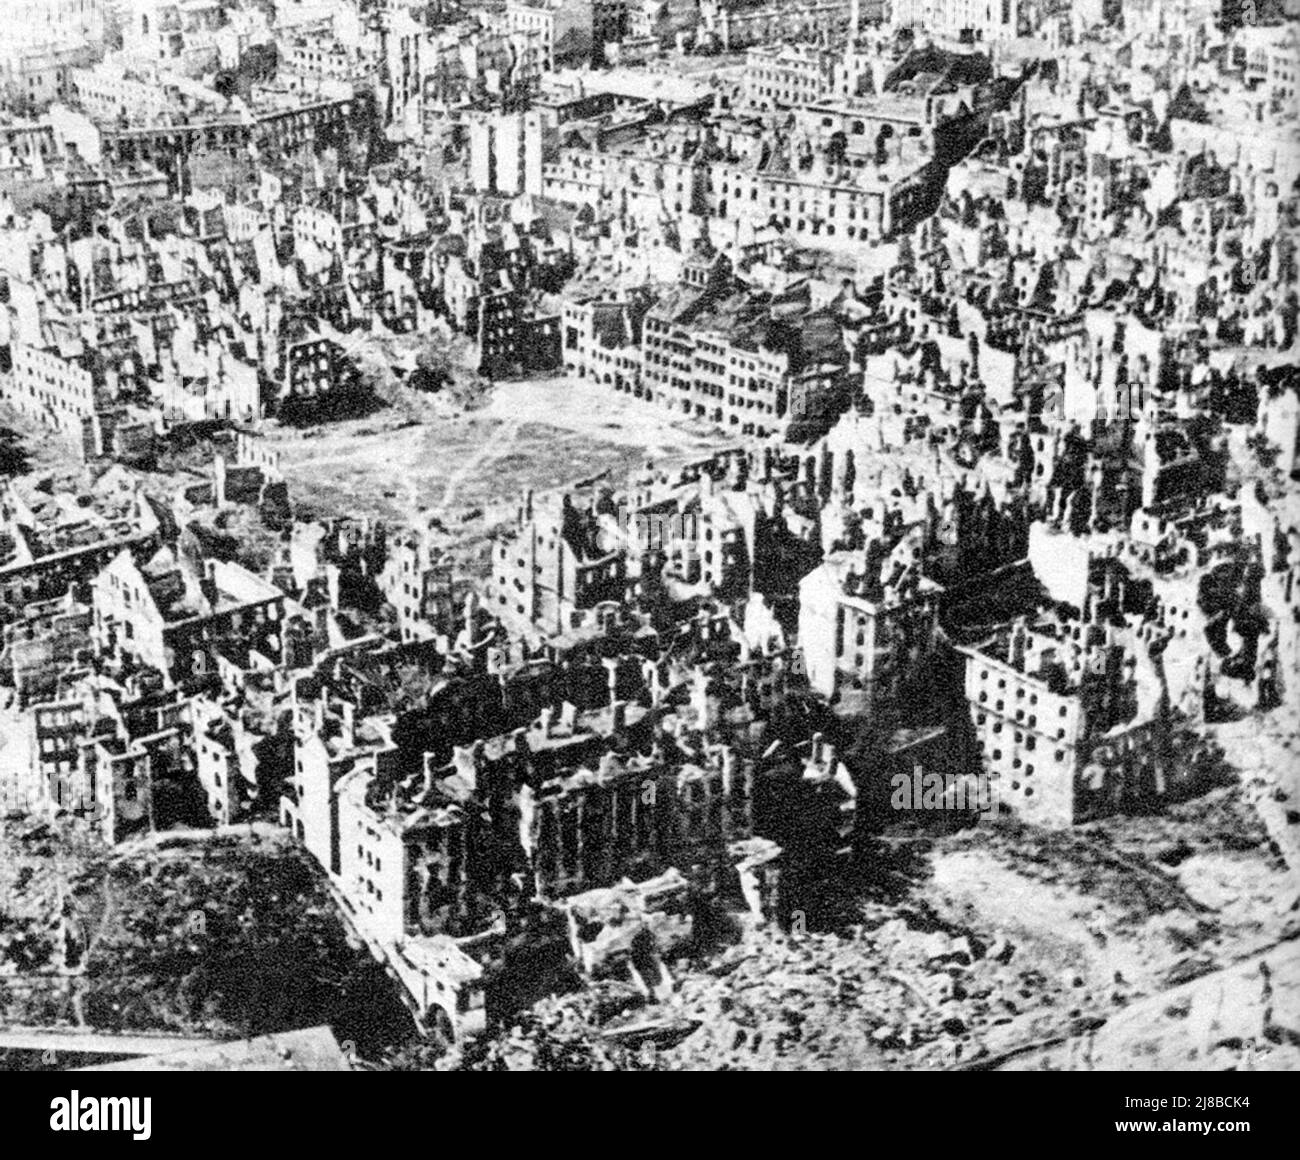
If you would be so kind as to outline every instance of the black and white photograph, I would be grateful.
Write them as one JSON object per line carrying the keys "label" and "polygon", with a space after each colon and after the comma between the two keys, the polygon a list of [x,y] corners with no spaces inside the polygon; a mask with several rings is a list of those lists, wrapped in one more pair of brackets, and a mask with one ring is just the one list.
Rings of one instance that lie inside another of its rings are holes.
{"label": "black and white photograph", "polygon": [[[162,1072],[339,1072],[348,1078],[293,1081],[294,1101],[357,1104],[356,1073],[411,1103],[447,1101],[454,1080],[393,1079],[425,1072],[891,1072],[869,1098],[888,1103],[937,1073],[1067,1072],[1094,1137],[1240,1135],[1284,1108],[1265,1074],[1300,1069],[1300,0],[0,0],[0,1073],[41,1140],[76,1131],[188,1145],[219,1103],[246,1097]],[[943,1090],[1034,1103],[1044,1081],[966,1077]]]}

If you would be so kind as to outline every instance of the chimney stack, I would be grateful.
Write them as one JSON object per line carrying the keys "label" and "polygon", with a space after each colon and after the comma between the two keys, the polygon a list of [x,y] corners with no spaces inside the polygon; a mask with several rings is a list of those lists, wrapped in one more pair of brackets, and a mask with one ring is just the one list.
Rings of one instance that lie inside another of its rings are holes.
{"label": "chimney stack", "polygon": [[723,781],[723,792],[729,796],[733,791],[733,781],[735,774],[736,758],[734,746],[724,745],[720,747],[720,765]]}
{"label": "chimney stack", "polygon": [[470,786],[471,791],[476,791],[478,788],[484,750],[484,742],[480,739],[468,747],[453,747],[453,764],[456,771]]}
{"label": "chimney stack", "polygon": [[642,666],[642,680],[649,687],[652,707],[658,707],[662,700],[663,691],[659,677],[659,670],[655,661],[645,660]]}
{"label": "chimney stack", "polygon": [[619,658],[603,657],[602,662],[607,671],[608,677],[608,688],[611,704],[615,703],[617,695],[619,664]]}
{"label": "chimney stack", "polygon": [[1013,626],[1012,633],[1010,662],[1013,668],[1019,672],[1024,672],[1028,633],[1026,621],[1022,616],[1016,620]]}
{"label": "chimney stack", "polygon": [[553,706],[548,705],[542,709],[537,722],[539,730],[545,737],[550,737],[554,728],[555,710]]}
{"label": "chimney stack", "polygon": [[562,703],[560,714],[560,724],[562,728],[570,732],[574,731],[576,727],[577,715],[577,707],[571,702],[567,700]]}
{"label": "chimney stack", "polygon": [[342,720],[342,738],[345,749],[352,749],[355,744],[355,707],[350,701],[342,700],[340,705]]}
{"label": "chimney stack", "polygon": [[213,482],[215,506],[219,508],[226,504],[226,465],[224,457],[220,455],[215,455],[213,465],[214,480]]}

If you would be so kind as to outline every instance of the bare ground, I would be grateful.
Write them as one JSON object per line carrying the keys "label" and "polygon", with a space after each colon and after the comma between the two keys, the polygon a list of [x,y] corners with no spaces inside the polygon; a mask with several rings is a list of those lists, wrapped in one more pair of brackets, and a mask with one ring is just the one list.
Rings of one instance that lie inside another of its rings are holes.
{"label": "bare ground", "polygon": [[417,400],[421,417],[413,422],[411,412],[394,410],[366,418],[318,427],[304,433],[271,427],[295,503],[307,512],[355,514],[420,523],[436,517],[455,540],[472,540],[511,515],[526,488],[539,492],[571,485],[602,475],[618,485],[649,460],[664,468],[701,458],[726,442],[720,434],[687,424],[636,401],[569,379],[497,383],[486,406],[476,412],[459,412],[438,401]]}

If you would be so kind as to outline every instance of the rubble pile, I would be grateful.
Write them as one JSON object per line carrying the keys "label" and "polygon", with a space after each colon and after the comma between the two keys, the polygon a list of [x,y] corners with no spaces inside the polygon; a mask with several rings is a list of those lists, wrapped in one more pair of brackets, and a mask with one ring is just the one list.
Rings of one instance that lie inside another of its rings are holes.
{"label": "rubble pile", "polygon": [[1007,1064],[1011,1070],[1109,1070],[1130,1067],[1138,1060],[1143,1067],[1184,1070],[1300,1070],[1300,946],[1294,938],[1276,948],[1130,1006],[1097,1031],[1025,1054]]}
{"label": "rubble pile", "polygon": [[1205,908],[1191,898],[1175,877],[1137,850],[1120,850],[1112,846],[1109,829],[1099,826],[1062,831],[1043,830],[1006,820],[996,825],[969,831],[947,843],[949,849],[978,847],[1015,864],[1017,872],[1032,880],[1062,885],[1096,897],[1109,906],[1119,921],[1141,922],[1151,915],[1180,910],[1197,912]]}
{"label": "rubble pile", "polygon": [[1141,855],[1172,869],[1194,854],[1264,852],[1269,840],[1268,830],[1238,787],[1222,787],[1196,799],[1172,806],[1162,814],[1109,818],[1081,832],[1109,842],[1115,849],[1128,855]]}
{"label": "rubble pile", "polygon": [[634,986],[602,980],[581,993],[542,1001],[520,1015],[510,1027],[498,1035],[461,1044],[434,1061],[406,1052],[390,1057],[387,1065],[396,1069],[421,1068],[431,1063],[439,1071],[618,1071],[655,1069],[656,1052],[652,1041],[637,1042],[602,1035],[603,1022],[644,1012],[644,999]]}
{"label": "rubble pile", "polygon": [[66,920],[73,910],[69,900],[81,893],[102,867],[102,851],[63,821],[36,822],[11,820],[0,825],[0,987],[28,971],[51,969],[61,955]]}
{"label": "rubble pile", "polygon": [[501,1035],[439,1061],[440,1069],[548,1069],[791,1070],[840,1068],[949,1067],[988,1053],[983,1038],[992,1028],[1015,1021],[1029,1038],[1039,1024],[1068,1027],[1083,1015],[1066,988],[1023,959],[1008,939],[941,923],[923,906],[887,916],[883,910],[847,934],[790,935],[758,930],[686,974],[668,1003],[643,1006],[639,996],[599,988],[539,1004]]}
{"label": "rubble pile", "polygon": [[668,1065],[687,1068],[794,1069],[920,1067],[939,1068],[957,1065],[987,1053],[986,1039],[998,1028],[1015,1023],[1018,1033],[1030,1035],[1041,1022],[1055,1026],[1083,1016],[1067,985],[1048,976],[1001,934],[939,923],[926,907],[906,908],[873,928],[866,923],[846,935],[758,936],[724,953],[716,965],[684,982],[680,999],[685,1014],[703,1020],[702,1030],[684,1042]]}
{"label": "rubble pile", "polygon": [[[1149,1055],[1205,1050],[1163,1034],[1169,990],[1211,986],[1243,954],[1259,956],[1296,931],[1278,900],[1286,899],[1287,871],[1268,853],[1266,833],[1235,787],[1226,787],[1160,816],[1114,819],[1064,834],[1006,821],[905,844],[894,858],[907,882],[901,897],[857,903],[856,921],[836,932],[787,933],[758,927],[712,955],[670,965],[678,984],[668,1000],[656,1004],[631,984],[607,982],[537,1005],[501,1033],[437,1061],[439,1069],[574,1069],[789,1070],[1000,1067],[1033,1056],[1045,1066],[1119,1066],[1099,1063],[1108,1026],[1119,1019],[1125,1042],[1146,1033]],[[1203,870],[1232,858],[1231,881],[1253,883],[1249,897],[1222,909],[1206,887]],[[1260,1066],[1276,1066],[1282,1049],[1258,1032]],[[1229,1034],[1215,1065],[1253,1039]],[[1004,892],[1005,908],[973,905],[995,889]],[[1245,1009],[1263,1011],[1258,975]],[[952,889],[953,868],[970,874],[963,892]],[[991,866],[1004,876],[991,884],[979,875]]]}
{"label": "rubble pile", "polygon": [[1272,714],[1223,725],[1218,728],[1218,739],[1230,753],[1233,766],[1238,770],[1244,799],[1250,804],[1278,854],[1292,867],[1300,866],[1300,762],[1296,759],[1300,744],[1300,730],[1284,709],[1279,709]]}
{"label": "rubble pile", "polygon": [[688,882],[677,871],[673,870],[638,886],[626,880],[617,887],[590,891],[568,900],[567,907],[570,936],[574,957],[586,975],[625,978],[647,996],[671,994],[671,981],[659,957],[688,945],[694,925],[687,910]]}
{"label": "rubble pile", "polygon": [[105,848],[64,831],[64,823],[10,824],[0,838],[0,1023],[70,1025],[114,1031],[173,1031],[217,1037],[267,1033],[325,1022],[335,1023],[343,1038],[360,1039],[352,1023],[363,1019],[378,1029],[390,1019],[409,1032],[409,1021],[380,968],[346,934],[316,872],[288,841],[207,835],[193,841],[172,838],[110,858]]}

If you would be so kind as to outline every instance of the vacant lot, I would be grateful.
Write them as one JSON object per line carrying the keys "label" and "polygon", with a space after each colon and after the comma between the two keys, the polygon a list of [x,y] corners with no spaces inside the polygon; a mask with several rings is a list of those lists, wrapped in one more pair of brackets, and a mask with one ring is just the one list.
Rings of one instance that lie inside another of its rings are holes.
{"label": "vacant lot", "polygon": [[421,523],[436,517],[456,540],[473,541],[494,524],[510,517],[524,490],[545,491],[603,475],[617,486],[649,460],[664,468],[699,459],[727,443],[720,434],[682,423],[635,400],[584,383],[555,379],[497,384],[483,409],[463,414],[429,401],[416,412],[399,408],[364,419],[317,427],[304,433],[273,429],[295,504],[306,513],[362,515]]}

